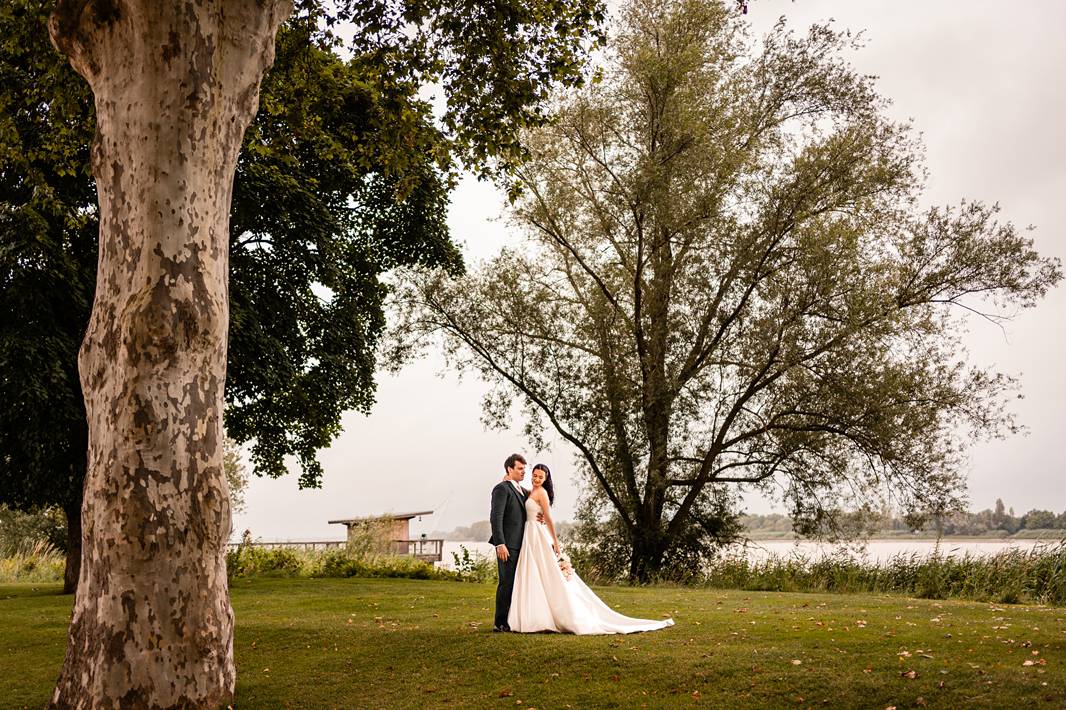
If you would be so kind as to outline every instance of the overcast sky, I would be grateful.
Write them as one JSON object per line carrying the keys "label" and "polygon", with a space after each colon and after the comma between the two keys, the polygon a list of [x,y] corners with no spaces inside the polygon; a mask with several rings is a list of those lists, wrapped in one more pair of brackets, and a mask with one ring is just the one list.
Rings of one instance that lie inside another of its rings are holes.
{"label": "overcast sky", "polygon": [[[784,14],[796,30],[833,17],[839,27],[866,31],[867,46],[850,57],[860,71],[878,76],[879,92],[893,100],[892,117],[911,120],[924,137],[930,174],[926,203],[955,205],[962,198],[1001,203],[1004,219],[1036,227],[1034,237],[1040,253],[1066,259],[1066,80],[1066,44],[1060,38],[1066,23],[1066,1],[1048,0],[1011,3],[972,0],[752,0],[748,17],[759,35]],[[474,378],[456,380],[434,356],[392,376],[380,374],[376,407],[370,416],[345,414],[343,434],[320,457],[326,471],[322,490],[299,490],[294,474],[276,480],[252,479],[247,495],[247,512],[234,517],[235,536],[247,528],[262,539],[341,538],[344,530],[326,523],[331,519],[410,510],[435,510],[434,515],[412,525],[412,533],[446,530],[488,517],[489,491],[502,475],[502,460],[513,451],[524,452],[529,460],[549,463],[557,482],[556,517],[570,519],[577,496],[569,449],[556,441],[550,452],[529,451],[520,433],[486,432],[480,421],[480,400],[486,388]],[[1034,507],[1066,511],[1063,445],[1066,440],[1066,382],[1062,363],[1066,349],[1066,289],[1058,288],[1037,308],[1020,314],[1003,332],[987,322],[975,321],[966,339],[972,361],[1020,376],[1025,398],[1013,406],[1030,435],[976,445],[971,451],[969,474],[971,508],[989,508],[999,496],[1019,514]],[[455,237],[472,263],[496,252],[512,238],[497,217],[504,201],[491,186],[467,179],[455,193],[449,219]],[[777,509],[773,501],[751,497],[747,510],[762,513]]]}

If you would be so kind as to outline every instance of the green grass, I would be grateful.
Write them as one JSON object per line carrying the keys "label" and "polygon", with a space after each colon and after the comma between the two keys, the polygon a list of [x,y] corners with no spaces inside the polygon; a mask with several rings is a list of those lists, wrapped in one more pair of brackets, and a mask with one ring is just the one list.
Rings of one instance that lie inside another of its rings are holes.
{"label": "green grass", "polygon": [[[667,612],[676,618],[676,627],[644,635],[587,637],[490,633],[492,585],[400,579],[309,579],[243,578],[233,580],[232,593],[236,616],[237,708],[495,708],[834,707],[1063,707],[1066,703],[1066,608],[925,600],[891,596],[728,591],[711,589],[611,587],[599,590],[606,601],[629,615],[656,618]],[[0,707],[42,707],[61,664],[71,597],[59,595],[57,586],[0,585]]]}

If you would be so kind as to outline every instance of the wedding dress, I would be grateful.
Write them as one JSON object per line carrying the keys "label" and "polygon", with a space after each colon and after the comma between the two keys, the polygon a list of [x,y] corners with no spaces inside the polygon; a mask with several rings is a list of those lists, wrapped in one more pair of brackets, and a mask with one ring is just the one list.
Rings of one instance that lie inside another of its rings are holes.
{"label": "wedding dress", "polygon": [[566,632],[580,635],[626,633],[657,630],[673,625],[673,619],[657,621],[627,617],[613,610],[597,597],[574,571],[567,578],[560,569],[547,526],[537,522],[540,505],[530,497],[525,502],[527,520],[517,565],[508,622],[511,630],[517,632]]}

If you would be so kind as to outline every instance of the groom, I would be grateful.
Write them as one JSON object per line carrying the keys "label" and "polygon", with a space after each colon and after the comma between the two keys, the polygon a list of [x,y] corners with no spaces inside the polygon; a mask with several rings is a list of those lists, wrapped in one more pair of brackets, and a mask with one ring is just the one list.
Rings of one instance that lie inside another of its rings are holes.
{"label": "groom", "polygon": [[508,618],[518,559],[523,540],[524,526],[526,520],[525,493],[519,484],[524,479],[526,462],[520,454],[513,454],[504,461],[505,478],[492,489],[490,518],[491,530],[490,544],[495,545],[498,562],[498,582],[495,605],[494,632],[509,631]]}

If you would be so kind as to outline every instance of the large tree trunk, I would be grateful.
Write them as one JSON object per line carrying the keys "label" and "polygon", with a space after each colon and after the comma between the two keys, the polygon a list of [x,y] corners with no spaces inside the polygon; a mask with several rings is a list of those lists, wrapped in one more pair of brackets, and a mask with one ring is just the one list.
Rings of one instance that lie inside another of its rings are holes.
{"label": "large tree trunk", "polygon": [[64,506],[67,528],[67,544],[65,564],[63,594],[75,593],[80,573],[82,549],[81,502],[80,499]]}
{"label": "large tree trunk", "polygon": [[83,420],[71,435],[70,481],[74,483],[68,493],[68,498],[63,506],[67,530],[67,539],[63,594],[75,593],[80,576],[81,560],[83,550],[82,539],[82,517],[83,494],[85,485],[87,453],[89,432],[87,422]]}
{"label": "large tree trunk", "polygon": [[235,678],[231,613],[223,552],[230,530],[229,490],[223,473],[221,420],[228,322],[228,219],[234,170],[243,134],[257,109],[259,81],[273,59],[274,32],[291,9],[291,0],[60,0],[49,24],[53,41],[92,86],[98,122],[91,158],[100,201],[100,241],[96,296],[79,363],[89,427],[88,464],[82,513],[83,557],[64,664],[51,705],[62,708],[215,708],[232,700]]}
{"label": "large tree trunk", "polygon": [[654,530],[658,528],[657,524],[649,520],[643,520],[640,524],[640,528],[633,533],[629,577],[629,581],[641,584],[650,582],[661,571],[663,559],[665,554],[665,547],[661,538]]}

